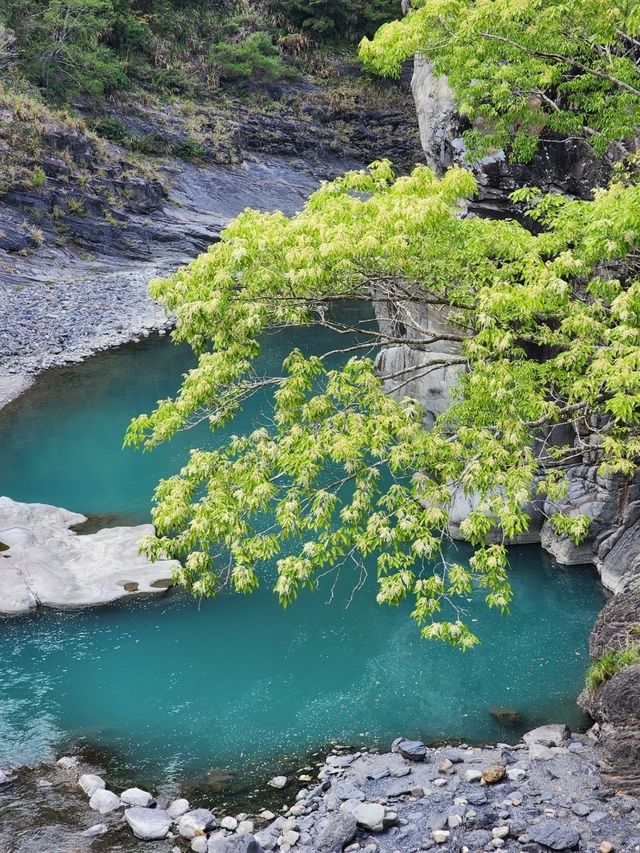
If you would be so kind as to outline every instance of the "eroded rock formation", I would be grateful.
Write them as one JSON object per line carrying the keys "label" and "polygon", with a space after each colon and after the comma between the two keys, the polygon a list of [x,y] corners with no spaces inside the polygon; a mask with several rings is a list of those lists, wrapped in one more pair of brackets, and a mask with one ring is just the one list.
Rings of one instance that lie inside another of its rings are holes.
{"label": "eroded rock formation", "polygon": [[107,603],[136,594],[162,594],[171,584],[172,571],[178,565],[176,561],[160,561],[153,564],[139,553],[138,544],[142,536],[153,532],[152,524],[109,528],[87,535],[78,535],[71,528],[88,520],[83,515],[50,505],[21,503],[0,496],[0,614],[14,615],[27,612],[39,606],[62,608],[86,607]]}

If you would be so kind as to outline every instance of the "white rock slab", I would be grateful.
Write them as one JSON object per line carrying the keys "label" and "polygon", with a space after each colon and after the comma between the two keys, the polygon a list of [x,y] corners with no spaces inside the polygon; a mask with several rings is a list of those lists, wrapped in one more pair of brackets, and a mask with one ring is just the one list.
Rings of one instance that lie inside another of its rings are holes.
{"label": "white rock slab", "polygon": [[157,840],[164,839],[167,835],[171,826],[172,820],[165,810],[137,807],[133,807],[125,810],[125,817],[131,828],[135,837],[141,840]]}
{"label": "white rock slab", "polygon": [[152,795],[148,792],[135,787],[133,788],[127,789],[119,796],[123,804],[144,807],[148,807],[153,799]]}
{"label": "white rock slab", "polygon": [[78,783],[82,790],[90,797],[97,791],[106,788],[106,783],[102,778],[94,774],[84,774],[79,777]]}
{"label": "white rock slab", "polygon": [[89,806],[101,814],[107,814],[121,807],[122,804],[119,797],[113,792],[103,789],[99,789],[94,792],[89,801]]}
{"label": "white rock slab", "polygon": [[142,594],[163,594],[167,587],[160,582],[169,580],[179,563],[167,560],[152,563],[139,553],[139,541],[143,536],[153,533],[152,524],[104,529],[93,534],[79,535],[68,528],[88,520],[84,516],[65,509],[44,504],[19,503],[7,497],[0,497],[0,542],[9,548],[0,551],[0,614],[19,614],[33,609],[39,605],[56,608],[79,608],[109,603],[123,597]]}

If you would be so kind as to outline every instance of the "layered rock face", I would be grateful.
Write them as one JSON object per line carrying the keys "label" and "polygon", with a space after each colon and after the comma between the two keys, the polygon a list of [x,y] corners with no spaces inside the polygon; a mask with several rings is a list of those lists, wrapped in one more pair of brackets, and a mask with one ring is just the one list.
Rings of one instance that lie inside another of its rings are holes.
{"label": "layered rock face", "polygon": [[85,607],[108,603],[135,594],[161,594],[170,586],[173,569],[179,565],[176,561],[150,562],[139,553],[138,544],[142,537],[153,532],[152,524],[105,529],[89,535],[79,535],[69,528],[87,521],[83,515],[50,505],[18,503],[6,497],[0,497],[0,615],[16,615],[43,606],[61,608]]}
{"label": "layered rock face", "polygon": [[420,129],[421,141],[428,163],[437,173],[454,164],[472,168],[480,186],[478,202],[481,208],[507,213],[510,207],[509,193],[522,186],[536,186],[548,191],[556,191],[588,199],[594,187],[606,185],[614,162],[624,157],[627,152],[622,148],[612,147],[607,157],[596,157],[586,141],[551,136],[541,142],[537,152],[528,164],[508,163],[504,151],[497,151],[476,163],[466,161],[466,149],[462,133],[471,125],[455,113],[453,94],[445,78],[435,76],[430,61],[424,57],[416,57],[412,85]]}
{"label": "layered rock face", "polygon": [[[590,652],[594,662],[611,650],[619,650],[639,641],[640,609],[640,477],[606,476],[599,472],[599,440],[596,431],[586,426],[572,435],[557,436],[560,443],[575,445],[575,462],[567,467],[568,493],[559,507],[545,500],[528,505],[531,527],[520,542],[538,542],[563,565],[592,563],[597,567],[603,584],[616,595],[602,612],[592,634]],[[605,157],[597,157],[584,140],[551,138],[541,142],[537,153],[529,164],[510,164],[501,150],[475,164],[468,164],[462,134],[468,125],[456,114],[453,95],[445,78],[437,78],[427,58],[416,58],[412,86],[420,128],[421,140],[428,164],[439,174],[454,163],[472,169],[479,185],[479,198],[469,211],[492,216],[515,215],[508,196],[515,188],[527,185],[589,199],[594,187],[606,184],[614,162],[628,154],[624,147],[612,147]],[[604,767],[618,786],[637,790],[640,778],[640,663],[626,666],[602,684],[593,694],[583,693],[579,703],[596,719],[604,752]],[[397,397],[410,395],[423,402],[431,421],[446,408],[457,373],[449,368],[405,383],[401,394],[389,379],[386,387]],[[411,333],[406,333],[406,343],[387,348],[377,360],[381,373],[389,374],[421,365],[425,357],[424,349],[411,344]],[[558,509],[570,515],[584,515],[591,519],[588,538],[578,545],[566,537],[555,533],[546,518]],[[450,515],[450,533],[459,539],[461,523],[473,508],[474,498],[453,494]],[[417,312],[426,330],[441,329],[442,315],[436,319],[413,304],[399,308],[405,315]],[[382,312],[383,327],[389,318]],[[396,331],[402,317],[395,317]]]}
{"label": "layered rock face", "polygon": [[[603,756],[603,770],[617,787],[637,792],[640,782],[640,664],[633,664],[623,668],[603,683],[592,694],[585,690],[579,698],[579,703],[598,723],[600,741],[605,748]],[[592,632],[590,640],[590,655],[593,660],[598,660],[608,652],[617,652],[640,642],[640,591],[619,593],[603,609]]]}

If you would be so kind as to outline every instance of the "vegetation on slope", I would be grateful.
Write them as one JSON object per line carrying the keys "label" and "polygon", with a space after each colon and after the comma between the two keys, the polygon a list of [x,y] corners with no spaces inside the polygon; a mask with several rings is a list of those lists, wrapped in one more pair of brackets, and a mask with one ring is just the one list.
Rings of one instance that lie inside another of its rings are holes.
{"label": "vegetation on slope", "polygon": [[138,85],[149,89],[204,97],[222,85],[244,80],[258,81],[286,77],[309,67],[311,53],[315,57],[323,46],[340,47],[395,15],[397,4],[391,0],[324,0],[286,0],[282,2],[238,0],[40,0],[5,0],[0,11],[0,27],[4,28],[5,57],[10,57],[22,74],[50,98],[68,102],[79,95],[92,94],[99,97]]}

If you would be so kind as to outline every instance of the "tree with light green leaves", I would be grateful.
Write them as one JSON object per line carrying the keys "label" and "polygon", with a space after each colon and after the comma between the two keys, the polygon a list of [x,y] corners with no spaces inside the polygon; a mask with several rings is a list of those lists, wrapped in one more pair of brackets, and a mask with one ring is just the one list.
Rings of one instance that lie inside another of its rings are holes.
{"label": "tree with light green leaves", "polygon": [[465,134],[471,156],[482,156],[493,148],[508,149],[517,160],[526,161],[534,154],[539,136],[550,131],[566,136],[576,135],[587,138],[600,154],[610,143],[634,137],[640,125],[640,5],[634,0],[580,0],[576,4],[558,0],[413,0],[413,8],[405,18],[382,26],[373,40],[363,39],[360,55],[366,66],[380,75],[399,76],[403,62],[417,53],[428,57],[438,75],[446,75],[455,94],[457,110],[473,125]]}
{"label": "tree with light green leaves", "polygon": [[[603,468],[631,476],[640,458],[640,280],[637,275],[640,240],[640,185],[625,173],[589,202],[525,192],[544,231],[536,236],[517,223],[460,216],[460,205],[476,191],[471,173],[454,167],[440,180],[423,165],[407,177],[395,178],[387,161],[323,185],[295,217],[246,210],[224,231],[221,241],[171,278],[154,282],[152,294],[177,316],[176,340],[189,342],[199,354],[199,364],[187,374],[178,395],[132,421],[126,441],[150,448],[205,418],[214,429],[228,422],[253,392],[267,385],[275,388],[273,426],[235,437],[216,449],[194,449],[184,469],[158,486],[153,518],[158,533],[143,546],[150,557],[181,557],[177,580],[199,595],[214,595],[225,576],[239,593],[256,588],[265,561],[277,561],[276,593],[286,605],[326,567],[376,557],[379,601],[393,605],[410,596],[423,635],[467,647],[476,641],[462,618],[444,619],[441,614],[480,585],[490,606],[507,610],[510,599],[507,541],[528,529],[527,502],[540,493],[557,502],[564,494],[563,462],[577,453],[573,444],[554,446],[544,440],[551,425],[582,423],[601,436]],[[278,377],[257,377],[251,367],[260,349],[259,334],[273,325],[315,323],[341,328],[325,309],[344,298],[381,303],[409,301],[412,306],[447,312],[446,332],[415,327],[413,341],[424,348],[424,362],[411,369],[422,375],[446,364],[460,370],[459,391],[451,407],[426,431],[420,402],[390,398],[374,368],[371,348],[396,342],[390,324],[367,328],[363,342],[349,345],[342,369],[327,369],[324,356],[306,357],[293,350]],[[441,551],[453,491],[475,497],[475,507],[462,524],[462,533],[476,548],[468,566],[447,562]],[[550,519],[556,530],[578,539],[587,532],[588,519],[556,512]],[[458,343],[459,354],[431,359],[428,351],[443,339]]]}

